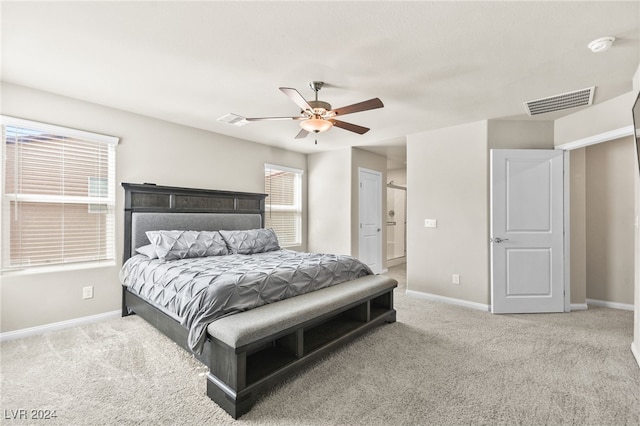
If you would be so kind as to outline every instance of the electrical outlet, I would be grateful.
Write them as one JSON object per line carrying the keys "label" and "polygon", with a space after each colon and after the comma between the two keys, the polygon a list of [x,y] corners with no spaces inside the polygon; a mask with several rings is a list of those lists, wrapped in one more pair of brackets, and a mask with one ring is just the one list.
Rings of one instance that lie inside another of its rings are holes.
{"label": "electrical outlet", "polygon": [[83,299],[88,299],[93,298],[93,286],[86,286],[88,287],[83,287]]}
{"label": "electrical outlet", "polygon": [[452,283],[455,284],[460,284],[460,278],[459,274],[453,274],[452,277]]}

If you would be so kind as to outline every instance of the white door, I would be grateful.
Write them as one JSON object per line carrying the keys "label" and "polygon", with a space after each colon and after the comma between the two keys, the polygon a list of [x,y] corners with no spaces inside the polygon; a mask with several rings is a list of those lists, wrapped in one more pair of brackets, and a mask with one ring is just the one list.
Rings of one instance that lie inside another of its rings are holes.
{"label": "white door", "polygon": [[382,234],[381,230],[382,216],[382,173],[362,168],[359,168],[359,220],[360,224],[359,235],[359,259],[368,265],[375,274],[382,272]]}
{"label": "white door", "polygon": [[564,312],[564,291],[564,215],[563,150],[491,150],[491,309],[493,313],[519,313]]}

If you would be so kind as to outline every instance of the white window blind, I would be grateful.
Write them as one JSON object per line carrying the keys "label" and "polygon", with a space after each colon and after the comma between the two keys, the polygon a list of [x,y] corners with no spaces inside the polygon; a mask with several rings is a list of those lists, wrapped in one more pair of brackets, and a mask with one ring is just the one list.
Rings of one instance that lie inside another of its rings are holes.
{"label": "white window blind", "polygon": [[303,171],[276,165],[265,164],[265,191],[268,195],[265,204],[265,227],[274,229],[281,246],[293,246],[302,244],[301,232],[302,222],[302,193],[301,184]]}
{"label": "white window blind", "polygon": [[2,197],[2,270],[21,269],[38,266],[113,260],[115,256],[115,150],[118,138],[24,120],[11,117],[2,116],[2,131],[4,151]]}

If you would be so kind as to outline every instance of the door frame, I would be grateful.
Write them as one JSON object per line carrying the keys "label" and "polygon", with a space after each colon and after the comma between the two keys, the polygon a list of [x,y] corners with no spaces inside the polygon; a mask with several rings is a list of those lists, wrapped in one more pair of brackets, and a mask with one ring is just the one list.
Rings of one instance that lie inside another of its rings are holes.
{"label": "door frame", "polygon": [[363,167],[358,167],[358,256],[359,256],[363,242],[362,221],[363,223],[363,202],[362,179],[362,173],[364,172],[375,175],[378,177],[380,185],[377,192],[380,206],[380,208],[377,214],[377,219],[380,229],[378,236],[378,257],[377,261],[380,266],[380,273],[386,272],[386,270],[383,266],[383,257],[386,258],[383,254],[383,236],[384,229],[382,226],[382,212],[384,209],[382,189],[383,189],[383,173],[379,171],[365,168]]}
{"label": "door frame", "polygon": [[562,149],[564,166],[563,171],[564,195],[564,268],[564,293],[565,297],[564,304],[564,312],[571,312],[571,293],[570,289],[571,285],[571,267],[570,244],[570,180],[570,155],[568,151]]}
{"label": "door frame", "polygon": [[[564,177],[565,187],[565,256],[566,260],[565,265],[565,282],[566,286],[565,291],[568,296],[565,301],[565,312],[571,311],[570,294],[570,197],[570,152],[574,150],[619,139],[623,137],[635,135],[633,125],[629,125],[567,142],[555,146],[555,149],[559,149],[564,151],[565,167],[565,173]],[[585,303],[573,305],[575,310],[583,310],[587,309],[586,300]]]}
{"label": "door frame", "polygon": [[385,187],[383,184],[383,199],[386,200],[386,206],[383,210],[382,216],[386,218],[390,209],[388,202],[389,197],[388,192],[389,189],[395,189],[404,191],[404,215],[402,218],[404,231],[403,240],[404,245],[403,249],[404,253],[403,257],[389,259],[388,254],[388,246],[386,243],[389,237],[389,228],[383,222],[383,228],[385,231],[385,237],[383,242],[383,246],[385,250],[384,258],[386,259],[387,270],[389,267],[396,266],[400,264],[406,264],[407,250],[407,187],[390,183],[386,183],[387,194],[384,194]]}

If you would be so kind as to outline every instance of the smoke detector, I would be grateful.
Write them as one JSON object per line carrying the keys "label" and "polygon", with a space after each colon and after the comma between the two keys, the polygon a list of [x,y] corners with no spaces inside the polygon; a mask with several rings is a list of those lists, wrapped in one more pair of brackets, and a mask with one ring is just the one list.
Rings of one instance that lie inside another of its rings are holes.
{"label": "smoke detector", "polygon": [[602,37],[592,41],[587,46],[593,53],[597,53],[605,51],[609,49],[612,45],[616,38],[612,36],[605,36],[607,37]]}

